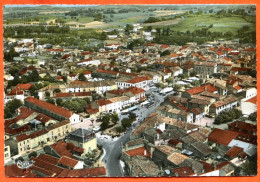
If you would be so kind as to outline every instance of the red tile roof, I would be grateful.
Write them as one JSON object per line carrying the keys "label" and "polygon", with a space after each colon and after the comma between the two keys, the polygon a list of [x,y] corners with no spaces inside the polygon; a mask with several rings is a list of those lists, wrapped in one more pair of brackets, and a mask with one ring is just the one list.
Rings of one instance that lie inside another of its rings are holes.
{"label": "red tile roof", "polygon": [[73,168],[77,165],[79,161],[76,160],[66,156],[62,156],[58,162],[58,164],[63,164],[61,165],[67,166]]}
{"label": "red tile roof", "polygon": [[21,90],[30,90],[33,85],[33,84],[28,83],[26,84],[19,84],[15,87],[18,88]]}
{"label": "red tile roof", "polygon": [[[62,172],[63,169],[60,167],[56,166],[57,163],[55,164],[50,163],[49,160],[46,160],[46,156],[45,158],[39,157],[35,158],[37,157],[33,157],[32,159],[34,162],[34,164],[33,165],[46,170],[51,171],[57,174],[60,174],[58,173]],[[48,159],[51,159],[51,156],[47,158]]]}
{"label": "red tile roof", "polygon": [[145,90],[141,89],[143,88],[134,87],[130,87],[126,89],[126,92],[130,92],[135,95],[143,93],[145,93]]}
{"label": "red tile roof", "polygon": [[191,176],[195,175],[195,174],[191,167],[185,166],[186,167],[181,167],[173,169],[170,171],[172,172],[174,176],[181,176],[179,177]]}
{"label": "red tile roof", "polygon": [[20,134],[22,135],[16,136],[16,139],[18,142],[23,141],[31,137],[29,137],[29,136],[25,134]]}
{"label": "red tile roof", "polygon": [[128,83],[134,83],[132,84],[142,82],[148,80],[152,80],[146,76],[141,76],[143,77],[136,77],[130,80],[126,81]]}
{"label": "red tile roof", "polygon": [[167,48],[171,46],[167,45],[162,45],[159,47],[163,48]]}
{"label": "red tile roof", "polygon": [[170,144],[175,146],[180,143],[182,143],[178,140],[174,139],[171,139],[167,142]]}
{"label": "red tile roof", "polygon": [[103,167],[98,167],[94,168],[80,169],[75,170],[65,169],[56,177],[94,177],[105,176],[106,174],[106,169]]}
{"label": "red tile roof", "polygon": [[254,97],[250,99],[246,100],[246,102],[250,102],[254,104],[257,104],[257,96]]}
{"label": "red tile roof", "polygon": [[20,88],[16,88],[14,89],[7,94],[7,96],[20,95],[24,95],[24,91],[19,89]]}
{"label": "red tile roof", "polygon": [[238,90],[242,90],[242,87],[237,85],[238,86],[234,86],[235,89]]}
{"label": "red tile roof", "polygon": [[26,175],[26,170],[19,168],[18,168],[17,164],[11,164],[13,165],[5,166],[5,176],[8,177],[22,177]]}
{"label": "red tile roof", "polygon": [[51,118],[43,114],[39,114],[35,119],[43,123],[45,123],[49,121],[50,119],[51,121]]}
{"label": "red tile roof", "polygon": [[46,49],[46,51],[50,51],[63,52],[63,49]]}
{"label": "red tile roof", "polygon": [[[131,150],[126,151],[126,155],[127,154],[131,157],[132,157],[137,155],[145,157],[150,157],[151,155],[148,150],[147,151],[145,147],[138,147],[140,148],[136,148]],[[144,155],[144,154],[146,150],[146,155]]]}
{"label": "red tile roof", "polygon": [[93,110],[91,104],[89,104],[86,108],[86,112],[90,114],[94,114],[99,112],[99,109],[97,108],[93,108]]}
{"label": "red tile roof", "polygon": [[101,106],[107,105],[113,103],[109,100],[101,99],[96,101],[100,107]]}
{"label": "red tile roof", "polygon": [[242,151],[243,153],[243,148],[237,147],[238,146],[234,146],[228,150],[225,155],[233,158],[238,156]]}
{"label": "red tile roof", "polygon": [[66,54],[62,56],[61,59],[66,59],[70,57],[72,55],[68,54]]}
{"label": "red tile roof", "polygon": [[60,159],[46,154],[40,154],[38,157],[38,159],[46,161],[48,161],[48,163],[55,165],[58,163],[59,160]]}
{"label": "red tile roof", "polygon": [[208,140],[212,141],[212,142],[220,144],[226,146],[227,146],[234,138],[235,140],[238,135],[238,133],[236,132],[225,130],[215,128],[211,133],[208,138]]}
{"label": "red tile roof", "polygon": [[62,141],[51,145],[50,147],[54,149],[60,156],[66,156],[72,158],[73,156],[70,150],[66,148],[68,147],[67,146],[68,144],[66,142]]}
{"label": "red tile roof", "polygon": [[33,97],[29,97],[24,100],[31,103],[32,103],[40,107],[50,111],[59,115],[63,116],[67,118],[70,118],[72,116],[72,112],[68,110],[58,106],[52,104],[45,101],[39,100]]}
{"label": "red tile roof", "polygon": [[245,51],[249,51],[247,52],[252,51],[256,51],[256,48],[250,48],[242,50]]}
{"label": "red tile roof", "polygon": [[81,52],[81,55],[86,55],[93,54],[93,52]]}
{"label": "red tile roof", "polygon": [[155,46],[157,44],[153,43],[145,43],[147,44],[143,44],[143,46]]}
{"label": "red tile roof", "polygon": [[209,92],[213,92],[218,91],[216,90],[218,89],[213,86],[209,84],[208,85],[200,86],[193,88],[192,88],[188,90],[185,91],[191,95],[195,95],[202,92],[206,90]]}
{"label": "red tile roof", "polygon": [[214,166],[204,161],[198,161],[202,164],[203,164],[204,173],[208,173],[209,172],[214,171]]}
{"label": "red tile roof", "polygon": [[118,72],[107,70],[97,69],[96,72],[100,73],[104,73],[116,75],[118,74]]}
{"label": "red tile roof", "polygon": [[235,122],[228,124],[229,129],[234,128],[233,130],[238,132],[240,131],[238,130],[241,129],[243,130],[241,131],[240,132],[244,132],[244,133],[248,134],[249,130],[251,132],[256,132],[257,130],[257,126],[254,124],[247,123],[242,121],[235,121]]}
{"label": "red tile roof", "polygon": [[84,73],[82,74],[86,75],[91,74],[91,72],[87,70],[86,70],[82,72]]}

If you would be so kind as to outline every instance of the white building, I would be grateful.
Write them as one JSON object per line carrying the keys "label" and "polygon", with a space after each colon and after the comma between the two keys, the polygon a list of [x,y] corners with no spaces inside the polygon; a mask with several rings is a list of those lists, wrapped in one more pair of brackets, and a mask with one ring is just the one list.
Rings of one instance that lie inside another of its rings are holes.
{"label": "white building", "polygon": [[93,65],[97,65],[97,66],[101,64],[100,60],[84,59],[86,60],[79,61],[77,64],[81,66]]}
{"label": "white building", "polygon": [[257,112],[257,96],[254,97],[249,99],[242,99],[241,102],[241,106],[242,114],[245,115],[249,115],[255,112]]}
{"label": "white building", "polygon": [[145,76],[141,77],[136,77],[130,80],[125,81],[121,82],[117,82],[117,85],[119,89],[122,89],[132,87],[137,87],[141,88],[145,90],[149,90],[151,83],[152,85],[153,80]]}

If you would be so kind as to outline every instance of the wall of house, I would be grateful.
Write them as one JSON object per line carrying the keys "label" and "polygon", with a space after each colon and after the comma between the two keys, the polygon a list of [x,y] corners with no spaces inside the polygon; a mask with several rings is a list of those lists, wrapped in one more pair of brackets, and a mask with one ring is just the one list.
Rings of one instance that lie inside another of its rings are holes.
{"label": "wall of house", "polygon": [[257,105],[250,102],[241,101],[241,106],[242,114],[245,115],[251,115],[249,114],[253,113],[257,111]]}

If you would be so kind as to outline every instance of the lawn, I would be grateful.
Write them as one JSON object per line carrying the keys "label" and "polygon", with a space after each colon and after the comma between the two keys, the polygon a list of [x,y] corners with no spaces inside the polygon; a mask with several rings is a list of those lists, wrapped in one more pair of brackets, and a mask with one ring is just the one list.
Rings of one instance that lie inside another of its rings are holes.
{"label": "lawn", "polygon": [[[175,25],[172,26],[173,30],[178,31],[185,32],[188,30],[193,31],[197,29],[201,29],[201,28],[210,26],[212,23],[213,27],[209,29],[211,30],[209,31],[215,32],[220,31],[224,33],[230,30],[233,34],[234,33],[243,26],[247,25],[249,26],[251,30],[255,30],[255,25],[254,23],[250,23],[238,16],[227,17],[217,18],[210,15],[203,14],[201,15],[189,16],[187,17],[179,23]],[[252,21],[252,18],[249,19]]]}

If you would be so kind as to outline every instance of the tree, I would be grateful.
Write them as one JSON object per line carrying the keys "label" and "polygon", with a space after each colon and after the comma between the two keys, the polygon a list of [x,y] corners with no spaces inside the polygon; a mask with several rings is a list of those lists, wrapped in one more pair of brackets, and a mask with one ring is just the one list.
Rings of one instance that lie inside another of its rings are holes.
{"label": "tree", "polygon": [[83,73],[80,73],[78,77],[79,80],[82,81],[86,81],[86,78]]}
{"label": "tree", "polygon": [[47,101],[47,102],[52,104],[55,105],[55,100],[53,98],[49,98]]}
{"label": "tree", "polygon": [[109,125],[109,121],[106,120],[102,122],[100,126],[101,131],[103,131],[107,129]]}
{"label": "tree", "polygon": [[178,84],[175,84],[174,86],[174,90],[179,91],[180,90],[182,86]]}
{"label": "tree", "polygon": [[134,121],[136,118],[137,117],[136,114],[131,112],[129,115],[129,119],[132,121]]}
{"label": "tree", "polygon": [[56,98],[56,103],[58,106],[62,106],[61,105],[63,101],[63,100],[59,98],[57,100]]}
{"label": "tree", "polygon": [[192,71],[190,74],[191,77],[193,77],[197,75],[197,72],[196,71]]}
{"label": "tree", "polygon": [[131,119],[127,118],[124,118],[121,122],[123,128],[125,129],[130,127],[132,123]]}
{"label": "tree", "polygon": [[168,50],[163,51],[160,55],[160,57],[161,57],[165,56],[170,55],[170,51]]}
{"label": "tree", "polygon": [[28,155],[29,158],[33,157],[37,157],[37,152],[34,151],[32,152]]}
{"label": "tree", "polygon": [[113,113],[110,117],[111,121],[115,124],[119,121],[119,118],[117,113]]}
{"label": "tree", "polygon": [[56,88],[56,90],[55,88],[53,92],[56,93],[60,93],[62,91],[58,88]]}
{"label": "tree", "polygon": [[67,83],[67,76],[62,76],[63,82],[66,83]]}
{"label": "tree", "polygon": [[256,175],[257,173],[257,156],[256,154],[253,156],[248,158],[244,165],[243,164],[242,169],[245,175]]}
{"label": "tree", "polygon": [[251,113],[248,118],[250,120],[256,122],[257,120],[257,112],[253,112],[255,113]]}
{"label": "tree", "polygon": [[46,97],[50,97],[50,92],[48,91],[46,91],[45,94]]}
{"label": "tree", "polygon": [[22,100],[16,99],[12,99],[14,100],[9,101],[6,105],[4,109],[4,118],[8,118],[12,117],[15,113],[16,109],[23,105],[21,101]]}

